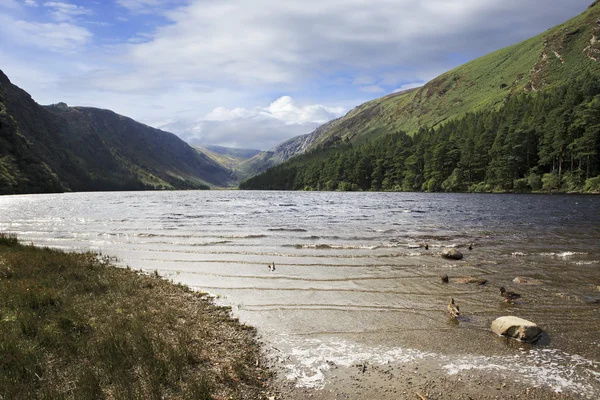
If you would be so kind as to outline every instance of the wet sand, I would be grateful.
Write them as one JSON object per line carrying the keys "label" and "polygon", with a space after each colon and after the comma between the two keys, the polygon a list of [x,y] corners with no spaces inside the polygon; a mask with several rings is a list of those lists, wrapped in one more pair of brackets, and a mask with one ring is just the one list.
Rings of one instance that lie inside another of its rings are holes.
{"label": "wet sand", "polygon": [[450,375],[434,362],[421,360],[401,365],[382,365],[358,364],[349,367],[339,367],[333,364],[327,374],[324,387],[320,389],[298,388],[293,382],[281,377],[276,378],[275,398],[294,400],[312,399],[316,400],[357,399],[389,400],[398,399],[434,400],[441,399],[452,400],[485,399],[579,399],[580,397],[556,392],[544,387],[536,387],[515,381],[502,374],[479,371],[468,371]]}

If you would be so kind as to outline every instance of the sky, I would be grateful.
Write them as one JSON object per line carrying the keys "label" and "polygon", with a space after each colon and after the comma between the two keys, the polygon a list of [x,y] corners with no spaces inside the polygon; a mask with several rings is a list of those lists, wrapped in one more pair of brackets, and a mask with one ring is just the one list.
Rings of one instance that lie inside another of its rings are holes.
{"label": "sky", "polygon": [[109,109],[149,125],[172,132],[192,144],[209,144],[266,150],[291,137],[308,133],[324,122],[341,116],[361,103],[396,91],[420,86],[442,73],[472,59],[536,35],[584,11],[593,0],[320,0],[90,0],[84,1],[0,0],[0,68],[15,84],[28,92],[40,105],[64,102],[72,106],[90,106]]}

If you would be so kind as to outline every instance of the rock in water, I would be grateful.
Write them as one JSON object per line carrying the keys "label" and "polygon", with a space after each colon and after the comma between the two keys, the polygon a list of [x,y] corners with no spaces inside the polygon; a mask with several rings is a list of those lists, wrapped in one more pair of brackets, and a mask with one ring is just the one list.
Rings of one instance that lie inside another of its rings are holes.
{"label": "rock in water", "polygon": [[459,260],[463,258],[463,254],[459,251],[455,249],[451,248],[453,249],[447,249],[443,250],[442,255],[443,258],[455,260]]}
{"label": "rock in water", "polygon": [[460,278],[456,279],[456,282],[459,283],[466,284],[470,284],[474,283],[480,285],[484,285],[488,282],[486,279],[471,277],[466,277],[464,278]]}
{"label": "rock in water", "polygon": [[533,342],[537,340],[543,332],[541,328],[533,322],[514,316],[506,316],[498,318],[492,322],[491,327],[493,332],[499,335],[504,336],[526,342]]}
{"label": "rock in water", "polygon": [[542,285],[543,283],[540,279],[521,277],[517,277],[513,279],[513,283],[523,285]]}

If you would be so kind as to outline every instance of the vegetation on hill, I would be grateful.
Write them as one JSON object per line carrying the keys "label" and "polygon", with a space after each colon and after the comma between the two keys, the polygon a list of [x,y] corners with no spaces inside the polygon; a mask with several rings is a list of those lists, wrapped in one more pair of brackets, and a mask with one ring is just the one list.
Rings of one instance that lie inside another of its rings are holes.
{"label": "vegetation on hill", "polygon": [[221,146],[209,145],[202,146],[195,146],[193,147],[219,164],[232,171],[232,173],[240,168],[240,165],[260,153],[260,150],[244,149],[230,148]]}
{"label": "vegetation on hill", "polygon": [[412,135],[424,127],[436,127],[443,123],[470,113],[502,107],[507,98],[524,93],[533,93],[558,87],[587,72],[600,78],[600,23],[600,5],[595,3],[589,9],[574,18],[535,37],[476,59],[443,74],[420,88],[390,95],[362,104],[331,124],[309,147],[309,151],[323,145],[335,145],[343,141],[357,143],[390,133],[403,131]]}
{"label": "vegetation on hill", "polygon": [[11,84],[8,78],[0,70],[0,175],[0,194],[72,191],[129,190],[158,189],[207,189],[211,186],[226,186],[231,179],[230,171],[194,149],[175,135],[139,123],[110,111],[83,107],[68,107],[64,102],[45,107],[40,106],[23,90]]}
{"label": "vegetation on hill", "polygon": [[331,122],[294,158],[241,184],[239,188],[258,189],[323,190],[413,190],[436,191],[518,191],[537,190],[598,191],[594,176],[598,175],[598,140],[594,115],[598,100],[596,86],[600,76],[600,8],[596,2],[582,14],[533,38],[474,60],[442,75],[420,88],[386,96],[361,105],[339,119]]}
{"label": "vegetation on hill", "polygon": [[254,330],[230,318],[229,309],[215,306],[203,295],[161,279],[158,275],[149,276],[126,269],[113,267],[104,259],[92,254],[69,253],[19,244],[14,236],[0,234],[0,399],[262,399],[271,374],[258,366],[261,355]]}
{"label": "vegetation on hill", "polygon": [[402,131],[360,144],[347,143],[334,147],[322,147],[294,158],[242,183],[241,189],[296,190],[350,190],[486,192],[494,191],[503,192],[554,191],[600,192],[600,80],[589,73],[562,86],[536,94],[523,94],[511,97],[499,110],[478,111],[446,123],[436,128],[422,129],[412,137]]}

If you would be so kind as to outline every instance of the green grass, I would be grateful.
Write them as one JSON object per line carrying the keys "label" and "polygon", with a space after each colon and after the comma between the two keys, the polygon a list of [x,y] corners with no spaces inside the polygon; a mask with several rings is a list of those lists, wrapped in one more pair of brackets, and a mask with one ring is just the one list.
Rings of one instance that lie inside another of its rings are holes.
{"label": "green grass", "polygon": [[155,273],[150,276],[126,269],[111,266],[107,259],[91,253],[79,254],[20,245],[14,235],[0,234],[0,399],[200,399],[261,398],[270,373],[256,367],[256,360],[261,357],[254,330],[231,318],[228,309],[212,305],[205,296],[192,291],[187,286],[170,284]]}

